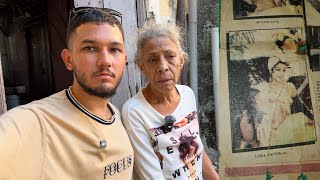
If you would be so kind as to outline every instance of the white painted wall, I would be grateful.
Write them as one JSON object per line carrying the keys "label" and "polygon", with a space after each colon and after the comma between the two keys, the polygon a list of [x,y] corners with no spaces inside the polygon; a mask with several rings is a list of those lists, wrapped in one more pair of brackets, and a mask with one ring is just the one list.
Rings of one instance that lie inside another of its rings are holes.
{"label": "white painted wall", "polygon": [[175,19],[176,11],[177,0],[146,0],[146,2],[147,18],[149,19],[153,18],[156,22],[166,23],[170,22],[174,23],[176,18]]}
{"label": "white painted wall", "polygon": [[98,0],[100,1],[94,0],[74,0],[74,6],[77,7],[87,6],[94,7],[103,7],[103,0]]}

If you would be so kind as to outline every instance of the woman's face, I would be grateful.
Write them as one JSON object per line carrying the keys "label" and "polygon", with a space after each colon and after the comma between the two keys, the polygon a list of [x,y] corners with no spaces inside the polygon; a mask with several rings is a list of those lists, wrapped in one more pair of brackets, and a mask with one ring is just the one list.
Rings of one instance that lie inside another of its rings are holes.
{"label": "woman's face", "polygon": [[182,55],[181,55],[177,46],[170,38],[166,37],[157,38],[148,40],[142,48],[142,61],[138,64],[143,74],[145,75],[149,82],[149,86],[150,86],[157,91],[162,92],[168,92],[174,89],[176,84],[178,81],[180,74],[182,66],[183,68],[184,59]]}
{"label": "woman's face", "polygon": [[289,73],[288,71],[289,69],[287,65],[282,63],[277,64],[273,69],[272,72],[272,81],[277,82],[286,82],[288,79],[288,73]]}
{"label": "woman's face", "polygon": [[191,144],[189,150],[189,154],[195,154],[196,152],[195,153],[196,147]]}

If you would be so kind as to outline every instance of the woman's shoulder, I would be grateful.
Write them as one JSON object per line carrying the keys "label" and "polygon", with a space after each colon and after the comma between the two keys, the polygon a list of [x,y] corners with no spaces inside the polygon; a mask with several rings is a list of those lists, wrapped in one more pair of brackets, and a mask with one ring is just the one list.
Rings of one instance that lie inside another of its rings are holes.
{"label": "woman's shoulder", "polygon": [[190,93],[194,94],[192,89],[188,86],[184,85],[181,85],[177,84],[176,87],[181,95],[181,93]]}
{"label": "woman's shoulder", "polygon": [[139,108],[139,106],[140,106],[144,103],[144,99],[141,89],[137,94],[127,100],[124,104],[122,108],[122,109],[126,109]]}
{"label": "woman's shoulder", "polygon": [[269,86],[270,85],[266,82],[262,82],[258,84],[254,86],[253,85],[253,89],[259,90],[260,91],[267,90]]}

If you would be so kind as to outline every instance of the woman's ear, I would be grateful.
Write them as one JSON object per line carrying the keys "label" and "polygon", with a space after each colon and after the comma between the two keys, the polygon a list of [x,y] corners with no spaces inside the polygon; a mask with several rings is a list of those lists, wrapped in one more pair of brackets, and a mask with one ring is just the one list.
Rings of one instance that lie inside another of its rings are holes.
{"label": "woman's ear", "polygon": [[67,69],[70,71],[74,70],[73,69],[73,66],[71,53],[70,50],[66,49],[63,49],[61,53],[61,56]]}
{"label": "woman's ear", "polygon": [[180,57],[180,69],[182,69],[185,62],[184,57],[182,54]]}
{"label": "woman's ear", "polygon": [[141,63],[137,63],[138,66],[142,74],[146,73],[145,72],[145,69],[143,64]]}

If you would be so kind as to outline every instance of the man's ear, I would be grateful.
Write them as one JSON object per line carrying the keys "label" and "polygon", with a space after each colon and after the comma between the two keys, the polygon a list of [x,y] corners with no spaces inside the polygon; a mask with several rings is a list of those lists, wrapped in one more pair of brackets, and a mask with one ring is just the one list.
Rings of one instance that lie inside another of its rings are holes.
{"label": "man's ear", "polygon": [[63,49],[61,53],[61,56],[67,69],[70,71],[74,70],[73,69],[73,66],[71,54],[70,50],[66,49]]}

